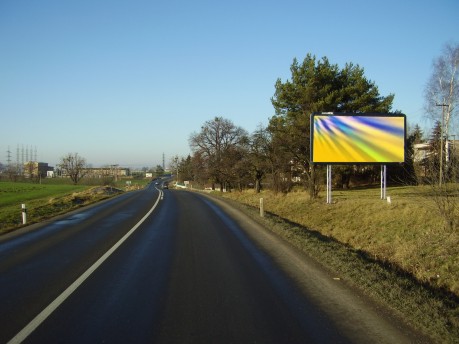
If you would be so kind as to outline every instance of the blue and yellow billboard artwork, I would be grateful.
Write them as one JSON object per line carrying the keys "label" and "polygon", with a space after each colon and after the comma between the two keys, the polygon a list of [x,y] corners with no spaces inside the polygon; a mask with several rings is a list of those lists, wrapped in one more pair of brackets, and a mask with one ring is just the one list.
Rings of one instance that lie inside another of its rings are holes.
{"label": "blue and yellow billboard artwork", "polygon": [[405,161],[405,129],[406,119],[405,115],[379,114],[311,114],[311,160],[315,163],[326,163],[331,164],[335,163],[352,164],[365,163],[372,164],[401,163]]}

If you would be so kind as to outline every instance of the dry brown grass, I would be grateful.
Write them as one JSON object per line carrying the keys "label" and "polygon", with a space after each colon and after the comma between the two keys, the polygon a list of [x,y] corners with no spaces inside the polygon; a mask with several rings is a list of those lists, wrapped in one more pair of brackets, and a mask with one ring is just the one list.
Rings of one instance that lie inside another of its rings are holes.
{"label": "dry brown grass", "polygon": [[331,237],[358,250],[362,250],[375,259],[394,265],[413,275],[420,281],[435,287],[444,288],[459,296],[459,232],[445,230],[443,221],[432,198],[428,187],[401,187],[388,189],[388,194],[391,198],[391,203],[381,200],[379,188],[374,189],[339,191],[333,191],[333,204],[327,205],[324,199],[310,200],[306,192],[298,191],[285,194],[277,194],[267,191],[257,194],[252,191],[226,193],[224,196],[255,207],[259,207],[259,199],[263,197],[265,211],[271,213],[303,226],[317,231],[326,236]]}

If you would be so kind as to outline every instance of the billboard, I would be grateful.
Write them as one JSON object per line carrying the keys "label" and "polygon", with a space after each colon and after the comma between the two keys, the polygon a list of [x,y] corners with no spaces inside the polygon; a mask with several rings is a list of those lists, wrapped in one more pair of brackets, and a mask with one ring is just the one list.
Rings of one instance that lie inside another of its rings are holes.
{"label": "billboard", "polygon": [[405,162],[405,137],[406,117],[402,114],[353,114],[313,113],[311,117],[311,162],[316,163],[339,164],[377,164],[400,163]]}

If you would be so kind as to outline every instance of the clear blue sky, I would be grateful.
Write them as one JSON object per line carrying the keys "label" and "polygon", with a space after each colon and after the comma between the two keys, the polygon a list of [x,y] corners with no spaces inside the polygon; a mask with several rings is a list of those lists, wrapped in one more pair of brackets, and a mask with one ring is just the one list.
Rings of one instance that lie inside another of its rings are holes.
{"label": "clear blue sky", "polygon": [[199,130],[205,121],[221,116],[252,133],[260,123],[266,125],[274,112],[270,100],[274,93],[274,85],[277,77],[285,81],[290,77],[289,67],[295,57],[301,61],[309,52],[320,58],[324,56],[341,67],[348,61],[365,68],[365,76],[376,83],[382,96],[395,93],[393,110],[400,110],[406,114],[410,125],[417,123],[427,130],[432,126],[423,117],[423,89],[432,72],[432,61],[439,56],[446,42],[459,42],[459,0],[401,0],[259,1],[242,0],[224,1],[179,0],[155,1],[42,0],[38,1],[0,0],[0,162],[6,164],[8,146],[15,161],[17,146],[37,147],[38,160],[54,164],[68,152],[77,152],[93,165],[118,164],[131,167],[154,166],[162,163],[162,154],[166,155],[166,165],[174,154],[185,157],[190,153],[188,140],[191,133]]}

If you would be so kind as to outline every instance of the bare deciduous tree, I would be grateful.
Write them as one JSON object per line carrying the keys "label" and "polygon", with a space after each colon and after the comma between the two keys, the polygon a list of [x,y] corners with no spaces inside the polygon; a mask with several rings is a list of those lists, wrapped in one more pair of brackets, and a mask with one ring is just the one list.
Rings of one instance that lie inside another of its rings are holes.
{"label": "bare deciduous tree", "polygon": [[199,155],[205,162],[207,171],[213,182],[220,184],[222,190],[233,174],[231,167],[236,165],[235,156],[234,152],[246,142],[248,136],[245,130],[240,127],[234,125],[230,120],[221,117],[217,117],[212,120],[205,122],[199,133],[193,133],[190,137],[189,143],[194,153]]}
{"label": "bare deciduous tree", "polygon": [[[459,188],[456,182],[454,166],[451,162],[452,160],[448,158],[449,154],[448,142],[450,130],[454,121],[458,117],[459,107],[459,84],[458,80],[459,74],[458,70],[459,66],[459,44],[446,44],[443,51],[443,55],[434,60],[433,67],[433,72],[426,86],[425,91],[426,111],[430,118],[435,121],[434,138],[431,143],[433,152],[430,159],[427,160],[433,199],[441,216],[444,220],[445,229],[449,231],[453,231],[457,230],[458,224],[459,206],[458,197]],[[442,183],[442,179],[451,182]],[[445,169],[441,167],[445,163]],[[440,150],[440,154],[435,153]]]}
{"label": "bare deciduous tree", "polygon": [[260,125],[256,131],[251,135],[250,141],[249,162],[250,168],[253,178],[255,181],[255,189],[258,194],[260,192],[262,187],[261,182],[266,173],[272,170],[272,159],[273,161],[272,152],[273,152],[272,145],[272,141],[270,133],[268,130]]}
{"label": "bare deciduous tree", "polygon": [[425,110],[431,120],[442,122],[442,128],[443,136],[447,138],[453,121],[458,116],[459,108],[459,83],[458,79],[459,75],[459,44],[446,44],[443,51],[443,55],[434,60],[433,65],[433,72],[425,88]]}
{"label": "bare deciduous tree", "polygon": [[439,164],[437,159],[433,155],[430,158],[426,160],[428,172],[430,172],[429,177],[430,181],[429,184],[431,188],[429,195],[433,201],[436,209],[443,220],[444,221],[443,226],[445,230],[451,233],[456,232],[459,228],[459,184],[454,182],[450,183],[438,183],[439,169]]}
{"label": "bare deciduous tree", "polygon": [[63,173],[64,174],[70,177],[74,184],[77,184],[80,180],[80,179],[84,177],[87,172],[86,165],[86,160],[78,155],[78,153],[68,153],[66,156],[62,157],[59,166]]}
{"label": "bare deciduous tree", "polygon": [[172,157],[169,164],[169,168],[171,169],[172,173],[176,173],[176,181],[178,184],[179,180],[179,175],[180,159],[178,155],[176,155]]}

